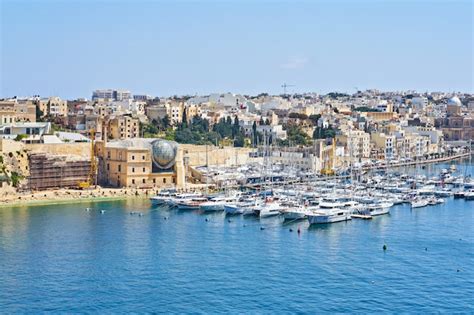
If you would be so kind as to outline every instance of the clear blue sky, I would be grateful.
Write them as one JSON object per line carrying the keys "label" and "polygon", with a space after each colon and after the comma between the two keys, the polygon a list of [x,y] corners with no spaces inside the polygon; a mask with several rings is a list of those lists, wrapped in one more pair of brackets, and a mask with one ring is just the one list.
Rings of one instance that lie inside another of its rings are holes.
{"label": "clear blue sky", "polygon": [[415,89],[419,91],[473,91],[473,1],[463,1],[236,1],[42,1],[1,0],[1,68],[0,97],[19,95],[57,95],[68,98],[89,97],[94,88],[125,88],[137,94],[162,95],[228,92],[255,94],[261,92],[282,93],[281,83],[295,84],[291,92],[313,91],[318,92],[340,91],[353,92],[356,86],[360,89],[373,88],[384,90]]}

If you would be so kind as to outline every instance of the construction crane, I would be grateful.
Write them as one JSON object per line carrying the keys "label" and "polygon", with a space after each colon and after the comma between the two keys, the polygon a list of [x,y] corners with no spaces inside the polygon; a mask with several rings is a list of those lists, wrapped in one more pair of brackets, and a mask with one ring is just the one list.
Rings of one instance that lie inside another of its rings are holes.
{"label": "construction crane", "polygon": [[284,89],[284,93],[286,96],[287,92],[287,88],[289,87],[293,87],[296,85],[290,85],[286,83],[285,83],[282,85],[280,86]]}
{"label": "construction crane", "polygon": [[97,168],[95,156],[94,139],[95,141],[95,129],[90,129],[89,133],[90,133],[91,142],[90,155],[90,168],[87,180],[83,182],[79,182],[78,184],[78,188],[81,189],[88,189],[92,186],[94,185]]}

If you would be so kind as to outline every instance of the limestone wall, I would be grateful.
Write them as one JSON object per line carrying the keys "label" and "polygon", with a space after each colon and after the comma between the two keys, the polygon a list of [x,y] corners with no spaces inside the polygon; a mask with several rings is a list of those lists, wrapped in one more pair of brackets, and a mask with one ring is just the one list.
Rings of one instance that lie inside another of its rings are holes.
{"label": "limestone wall", "polygon": [[[247,163],[250,159],[249,154],[254,149],[248,148],[242,148],[226,147],[222,148],[214,146],[208,146],[208,161],[209,165],[229,165],[227,166],[238,164],[238,165]],[[189,166],[201,166],[206,164],[206,145],[194,145],[180,144],[179,149],[183,155],[189,157]]]}
{"label": "limestone wall", "polygon": [[25,146],[27,150],[33,153],[44,153],[60,155],[76,155],[87,158],[90,158],[91,150],[91,143],[63,143],[61,144],[26,144]]}

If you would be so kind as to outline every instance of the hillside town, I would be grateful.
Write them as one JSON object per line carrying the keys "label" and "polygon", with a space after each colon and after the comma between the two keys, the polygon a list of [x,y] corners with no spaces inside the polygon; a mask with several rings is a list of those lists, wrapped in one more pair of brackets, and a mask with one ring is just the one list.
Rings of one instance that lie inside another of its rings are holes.
{"label": "hillside town", "polygon": [[262,165],[270,163],[272,176],[300,178],[346,174],[349,168],[358,169],[415,163],[449,157],[466,151],[474,137],[474,95],[459,93],[384,92],[375,90],[358,91],[354,94],[330,93],[323,95],[315,93],[271,95],[264,93],[254,96],[229,93],[194,96],[158,97],[134,94],[129,90],[106,89],[93,91],[90,98],[68,100],[55,96],[9,97],[0,100],[1,195],[3,202],[54,195],[65,197],[60,191],[66,191],[68,196],[95,196],[121,194],[135,194],[167,188],[185,189],[234,184],[250,183],[262,175]]}

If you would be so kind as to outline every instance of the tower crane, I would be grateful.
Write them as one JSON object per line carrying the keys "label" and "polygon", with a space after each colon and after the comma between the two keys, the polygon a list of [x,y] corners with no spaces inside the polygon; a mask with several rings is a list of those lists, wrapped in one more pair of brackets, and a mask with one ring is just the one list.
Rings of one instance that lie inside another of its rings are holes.
{"label": "tower crane", "polygon": [[295,85],[291,85],[286,83],[285,83],[280,86],[284,89],[284,93],[286,96],[287,92],[287,88],[290,87],[295,87]]}

